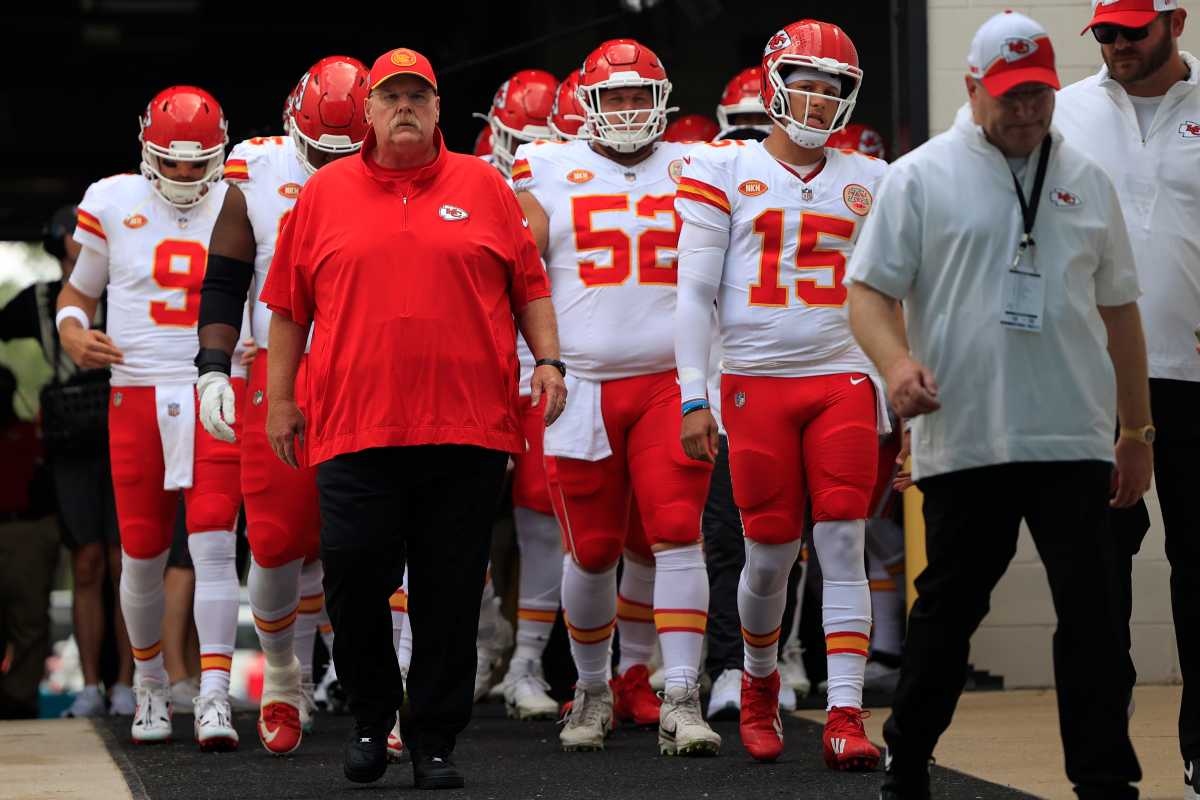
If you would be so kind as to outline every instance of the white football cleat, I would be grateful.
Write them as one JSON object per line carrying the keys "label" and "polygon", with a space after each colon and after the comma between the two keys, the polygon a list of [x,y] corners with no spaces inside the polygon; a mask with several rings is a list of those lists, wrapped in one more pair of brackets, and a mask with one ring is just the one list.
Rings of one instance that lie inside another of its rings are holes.
{"label": "white football cleat", "polygon": [[151,681],[138,680],[134,688],[135,700],[135,708],[131,728],[132,741],[137,744],[149,744],[169,741],[172,734],[172,721],[173,707],[170,691],[165,685]]}
{"label": "white football cleat", "polygon": [[720,721],[721,720],[731,721],[740,719],[742,670],[734,669],[726,669],[721,672],[713,683],[706,716],[710,720]]}
{"label": "white football cleat", "polygon": [[303,734],[311,734],[314,727],[314,721],[317,711],[317,707],[314,699],[315,685],[311,682],[301,682],[302,704],[300,710],[300,715],[302,726]]}
{"label": "white football cleat", "polygon": [[564,727],[560,734],[560,742],[564,751],[598,751],[604,749],[604,740],[613,727],[613,694],[611,688],[607,685],[589,691],[578,686],[566,717],[562,720]]}
{"label": "white football cleat", "polygon": [[536,660],[510,661],[508,672],[503,682],[507,716],[511,718],[522,720],[555,719],[558,715],[558,703],[548,695],[549,684],[544,680],[541,662]]}
{"label": "white football cleat", "polygon": [[781,679],[781,685],[791,687],[798,698],[806,697],[811,692],[811,682],[807,674],[803,659],[803,652],[800,645],[796,640],[787,644],[780,655],[778,663]]}
{"label": "white football cleat", "polygon": [[207,752],[216,752],[231,751],[237,749],[239,742],[239,737],[232,723],[232,712],[228,696],[214,693],[197,696],[193,702],[194,716],[194,729],[195,739],[201,750]]}
{"label": "white football cleat", "polygon": [[696,756],[714,756],[718,754],[722,739],[704,720],[701,714],[699,696],[700,688],[698,684],[690,687],[669,687],[660,694],[662,700],[658,738],[660,754],[665,755]]}

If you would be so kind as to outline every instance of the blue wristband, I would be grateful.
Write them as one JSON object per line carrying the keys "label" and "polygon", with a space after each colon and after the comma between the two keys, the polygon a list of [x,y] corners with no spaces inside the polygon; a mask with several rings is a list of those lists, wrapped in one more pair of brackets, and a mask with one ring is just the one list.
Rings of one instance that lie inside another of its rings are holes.
{"label": "blue wristband", "polygon": [[694,399],[684,402],[682,405],[682,416],[685,416],[692,412],[697,410],[710,408],[709,402],[705,399]]}

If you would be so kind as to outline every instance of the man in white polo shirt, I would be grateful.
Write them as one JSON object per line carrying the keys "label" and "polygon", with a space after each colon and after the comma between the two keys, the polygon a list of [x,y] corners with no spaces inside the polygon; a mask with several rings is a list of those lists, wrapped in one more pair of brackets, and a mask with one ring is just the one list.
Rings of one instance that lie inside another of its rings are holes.
{"label": "man in white polo shirt", "polygon": [[[1057,80],[1052,44],[1041,25],[1018,13],[1004,12],[983,23],[971,45],[965,82],[969,101],[952,128],[896,162],[885,176],[848,268],[851,329],[886,381],[891,406],[912,424],[913,474],[924,494],[928,566],[919,577],[893,713],[885,726],[889,776],[880,795],[886,798],[929,798],[928,758],[950,721],[966,676],[970,637],[989,610],[989,596],[1015,552],[1021,519],[1027,522],[1044,563],[1059,620],[1053,650],[1067,774],[1081,798],[1134,798],[1140,770],[1128,736],[1126,714],[1128,659],[1115,622],[1114,587],[1103,576],[1115,552],[1108,526],[1108,505],[1130,506],[1149,488],[1152,468],[1149,447],[1124,437],[1113,448],[1112,419],[1137,429],[1150,423],[1145,350],[1136,303],[1139,292],[1129,241],[1114,188],[1104,172],[1050,128]],[[908,331],[895,310],[903,299]],[[1113,461],[1118,467],[1117,490],[1112,493]]]}
{"label": "man in white polo shirt", "polygon": [[[1065,138],[1105,168],[1117,189],[1144,292],[1139,303],[1146,331],[1152,411],[1157,429],[1153,445],[1157,491],[1165,526],[1167,555],[1172,567],[1171,591],[1176,637],[1185,684],[1178,728],[1189,798],[1199,797],[1200,776],[1194,773],[1200,754],[1200,530],[1191,500],[1200,457],[1200,363],[1194,336],[1200,323],[1200,75],[1200,60],[1177,47],[1187,14],[1177,0],[1124,0],[1100,4],[1094,0],[1094,14],[1087,28],[1100,44],[1104,65],[1098,73],[1064,89],[1058,94],[1055,121]],[[1148,528],[1148,516],[1142,503],[1138,508],[1114,515],[1122,582],[1123,624],[1128,624],[1132,597],[1131,564]]]}

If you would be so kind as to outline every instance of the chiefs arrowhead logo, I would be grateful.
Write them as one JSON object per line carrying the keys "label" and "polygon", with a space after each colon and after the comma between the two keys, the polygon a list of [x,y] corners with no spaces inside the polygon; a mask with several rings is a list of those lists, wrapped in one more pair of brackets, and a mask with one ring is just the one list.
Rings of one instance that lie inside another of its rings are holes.
{"label": "chiefs arrowhead logo", "polygon": [[1025,37],[1011,37],[1004,40],[1001,49],[1001,56],[1008,62],[1015,62],[1033,55],[1038,49],[1037,43],[1032,39]]}
{"label": "chiefs arrowhead logo", "polygon": [[450,221],[461,221],[466,220],[469,216],[468,212],[456,206],[445,204],[438,209],[438,214],[443,220]]}
{"label": "chiefs arrowhead logo", "polygon": [[493,108],[497,109],[501,109],[505,107],[509,85],[509,81],[506,81],[501,84],[494,97],[493,104]]}
{"label": "chiefs arrowhead logo", "polygon": [[289,182],[282,185],[278,188],[278,192],[282,197],[293,200],[297,198],[301,190],[301,185],[293,182]]}
{"label": "chiefs arrowhead logo", "polygon": [[406,48],[403,48],[392,51],[390,58],[391,62],[396,66],[405,67],[412,66],[417,62],[417,58],[414,52]]}
{"label": "chiefs arrowhead logo", "polygon": [[570,171],[566,176],[566,180],[572,183],[579,184],[588,182],[594,178],[594,173],[586,169],[579,168]]}
{"label": "chiefs arrowhead logo", "polygon": [[1064,208],[1076,208],[1082,205],[1082,199],[1077,195],[1063,188],[1055,188],[1050,193],[1049,199],[1056,206]]}
{"label": "chiefs arrowhead logo", "polygon": [[857,184],[849,184],[844,188],[843,195],[844,202],[850,211],[859,216],[866,216],[872,206],[873,198],[869,190],[864,186]]}
{"label": "chiefs arrowhead logo", "polygon": [[763,181],[755,179],[750,179],[740,184],[738,188],[738,192],[748,197],[754,197],[765,193],[769,188]]}
{"label": "chiefs arrowhead logo", "polygon": [[1181,137],[1185,139],[1191,139],[1200,138],[1200,123],[1188,120],[1182,123],[1179,127],[1178,131]]}
{"label": "chiefs arrowhead logo", "polygon": [[128,228],[135,229],[145,226],[148,221],[146,217],[138,213],[134,213],[127,217],[123,220],[123,224]]}
{"label": "chiefs arrowhead logo", "polygon": [[790,36],[786,30],[780,30],[770,38],[766,46],[764,52],[764,56],[785,48],[791,45],[792,41]]}

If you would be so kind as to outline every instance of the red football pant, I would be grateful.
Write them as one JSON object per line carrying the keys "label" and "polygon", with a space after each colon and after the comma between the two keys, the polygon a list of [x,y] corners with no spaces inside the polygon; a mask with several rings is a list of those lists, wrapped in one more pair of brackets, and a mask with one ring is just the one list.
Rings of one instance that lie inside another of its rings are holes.
{"label": "red football pant", "polygon": [[[251,367],[244,410],[241,455],[241,488],[245,504],[248,542],[255,561],[262,567],[275,568],[301,558],[307,562],[319,557],[320,522],[315,467],[292,468],[281,461],[271,448],[265,429],[268,411],[267,392],[268,350],[259,350]],[[300,362],[295,383],[295,397],[302,414],[306,411],[306,380],[307,358],[305,354]]]}
{"label": "red football pant", "polygon": [[601,410],[613,455],[595,462],[559,457],[554,460],[554,471],[566,547],[583,570],[597,573],[614,565],[625,547],[647,559],[654,557],[647,544],[690,544],[700,540],[700,522],[713,466],[687,458],[680,441],[680,392],[673,370],[654,374],[604,382],[601,389]]}
{"label": "red football pant", "polygon": [[768,545],[792,542],[802,537],[806,493],[811,496],[813,522],[866,519],[875,484],[879,449],[876,422],[876,399],[873,384],[866,375],[848,374],[795,378],[723,374],[722,379],[722,419],[727,432],[734,499],[741,513],[745,536]]}
{"label": "red football pant", "polygon": [[525,452],[514,457],[515,468],[512,478],[512,502],[515,507],[527,508],[548,515],[553,513],[543,456],[543,446],[545,401],[541,402],[537,408],[533,407],[530,396],[521,396],[518,405],[526,446]]}
{"label": "red football pant", "polygon": [[[177,493],[163,489],[165,466],[156,412],[154,387],[112,387],[110,394],[109,419],[110,456],[115,500],[123,550],[132,558],[145,559],[156,557],[170,546],[177,507]],[[188,533],[234,530],[241,501],[239,482],[239,446],[215,439],[204,430],[198,418],[198,402],[194,401],[192,413],[196,415],[193,486],[184,490]],[[239,399],[245,394],[245,381],[233,379],[234,392]],[[240,437],[240,418],[234,428]]]}

